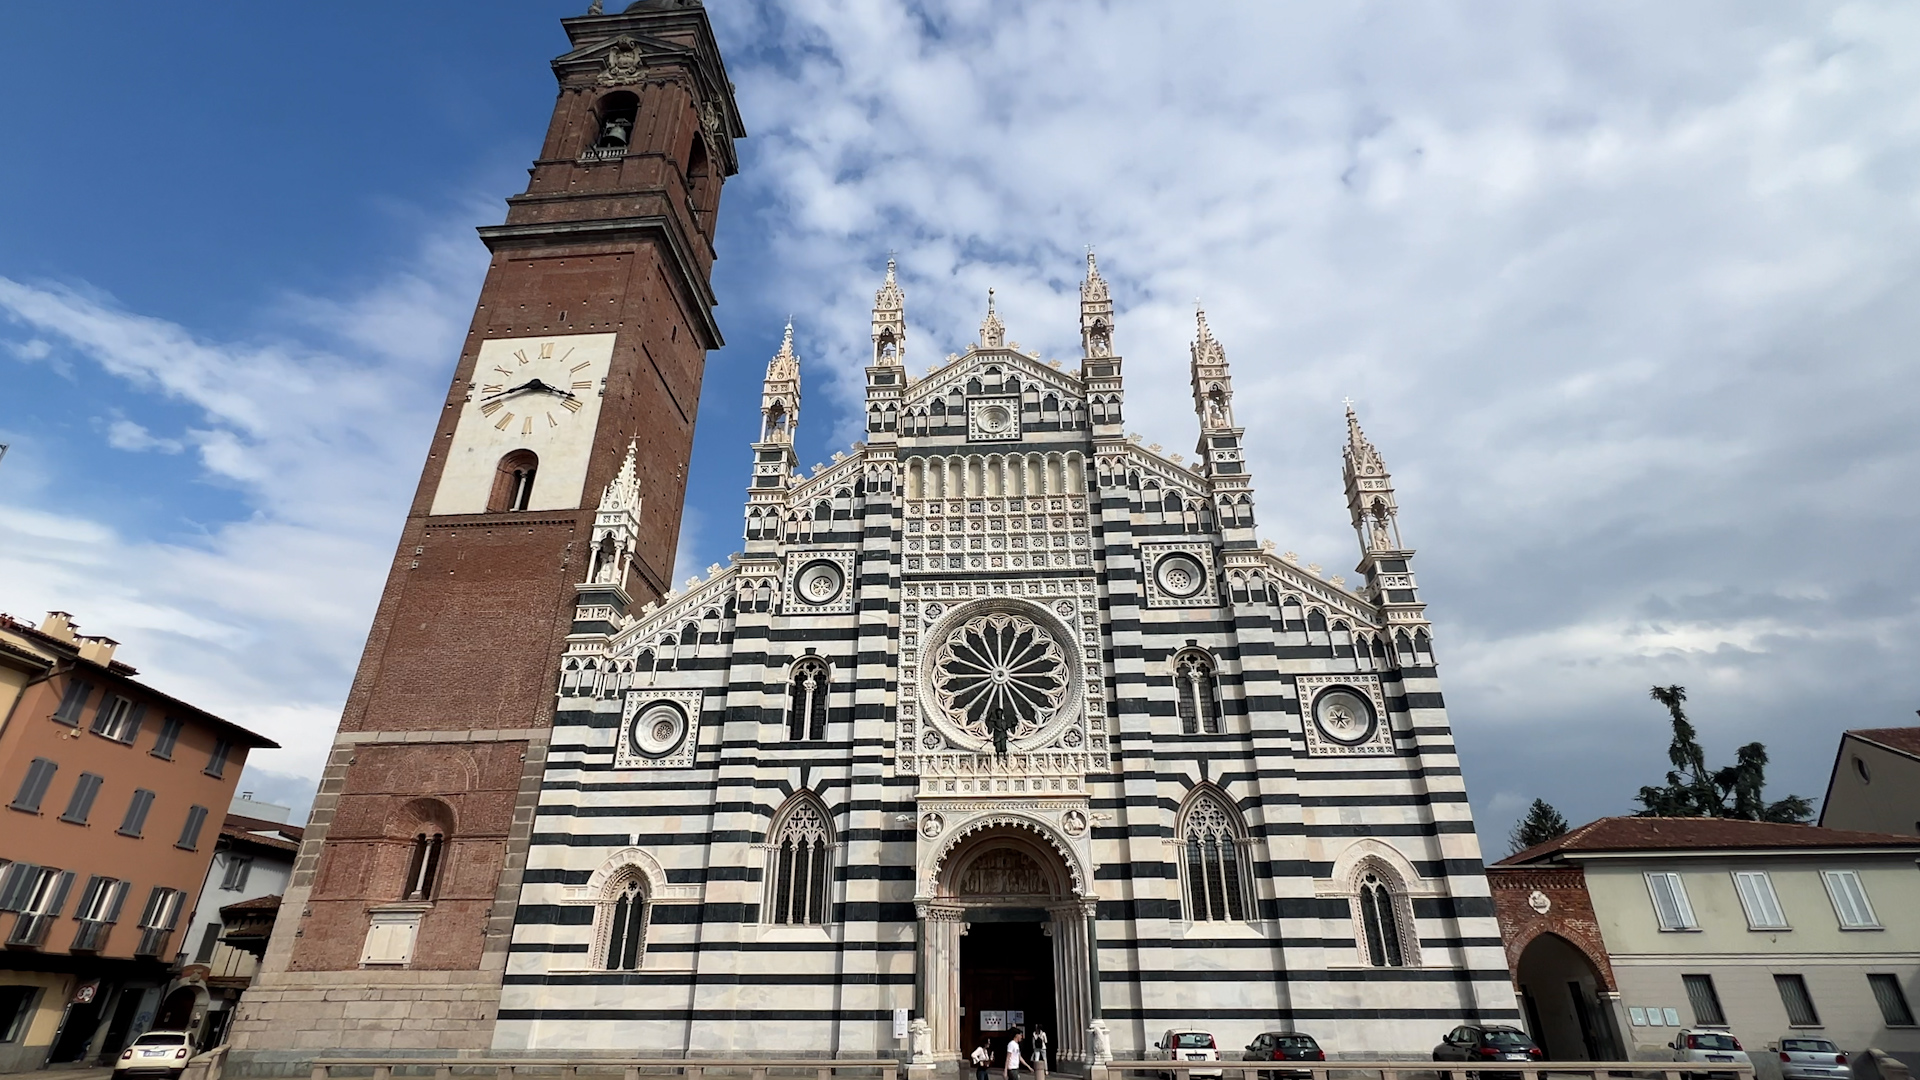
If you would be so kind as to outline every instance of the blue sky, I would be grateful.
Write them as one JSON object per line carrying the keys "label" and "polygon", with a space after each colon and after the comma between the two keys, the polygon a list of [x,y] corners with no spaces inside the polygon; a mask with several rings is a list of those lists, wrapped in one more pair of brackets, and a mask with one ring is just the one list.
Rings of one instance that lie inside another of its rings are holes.
{"label": "blue sky", "polygon": [[[713,8],[750,137],[723,198],[716,286],[727,347],[709,360],[680,564],[700,568],[734,550],[760,371],[790,313],[805,366],[802,459],[818,461],[852,440],[868,307],[888,250],[899,251],[916,370],[971,341],[990,285],[1014,340],[1064,359],[1075,349],[1074,288],[1089,244],[1114,287],[1136,428],[1149,443],[1192,445],[1183,385],[1196,296],[1233,361],[1265,536],[1338,574],[1356,558],[1339,486],[1340,400],[1351,395],[1400,484],[1402,524],[1436,620],[1444,686],[1489,848],[1536,794],[1580,820],[1619,811],[1664,769],[1665,727],[1648,685],[1685,683],[1714,762],[1756,737],[1774,750],[1774,792],[1819,795],[1840,729],[1908,724],[1920,699],[1914,400],[1920,400],[1920,12],[1905,4],[1022,4],[740,0]],[[256,789],[303,805],[342,702],[486,259],[472,228],[499,220],[543,134],[568,4],[11,6],[0,43],[0,437],[0,611],[70,610],[159,684],[286,743],[249,770]]]}

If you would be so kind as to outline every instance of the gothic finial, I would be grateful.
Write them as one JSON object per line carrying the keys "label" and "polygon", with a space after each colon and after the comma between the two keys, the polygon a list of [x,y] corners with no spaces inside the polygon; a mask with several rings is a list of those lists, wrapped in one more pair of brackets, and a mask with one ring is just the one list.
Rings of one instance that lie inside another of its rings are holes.
{"label": "gothic finial", "polygon": [[620,469],[604,490],[599,509],[604,512],[636,509],[639,504],[637,465],[637,438],[631,441]]}
{"label": "gothic finial", "polygon": [[995,310],[995,290],[990,287],[988,293],[988,301],[986,317],[981,327],[981,344],[989,348],[1002,348],[1005,344],[1005,327]]}
{"label": "gothic finial", "polygon": [[593,0],[585,14],[592,16],[603,14],[603,0]]}

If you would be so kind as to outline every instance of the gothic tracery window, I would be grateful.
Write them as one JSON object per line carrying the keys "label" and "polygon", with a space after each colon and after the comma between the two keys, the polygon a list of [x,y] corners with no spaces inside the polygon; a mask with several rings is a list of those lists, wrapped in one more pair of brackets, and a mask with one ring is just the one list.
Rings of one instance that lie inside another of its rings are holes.
{"label": "gothic tracery window", "polygon": [[813,739],[818,740],[826,738],[826,726],[829,713],[829,697],[830,681],[829,672],[825,664],[815,659],[804,659],[794,665],[791,673],[788,718],[788,735],[791,740]]}
{"label": "gothic tracery window", "polygon": [[1175,665],[1175,680],[1177,695],[1177,707],[1184,734],[1220,734],[1222,730],[1216,680],[1212,661],[1206,654],[1195,651],[1180,654]]}
{"label": "gothic tracery window", "polygon": [[1357,877],[1355,902],[1363,940],[1365,962],[1374,967],[1407,967],[1410,962],[1402,929],[1404,891],[1392,873],[1370,860]]}
{"label": "gothic tracery window", "polygon": [[769,922],[784,925],[818,925],[826,922],[831,874],[831,838],[824,811],[817,803],[803,795],[780,819],[769,847]]}
{"label": "gothic tracery window", "polygon": [[1194,921],[1246,920],[1251,917],[1245,881],[1245,849],[1236,811],[1214,794],[1203,790],[1195,795],[1184,816],[1182,838],[1189,920]]}
{"label": "gothic tracery window", "polygon": [[603,968],[610,971],[625,971],[638,970],[643,956],[649,913],[646,893],[637,874],[629,874],[615,886],[611,902],[602,904],[607,930]]}

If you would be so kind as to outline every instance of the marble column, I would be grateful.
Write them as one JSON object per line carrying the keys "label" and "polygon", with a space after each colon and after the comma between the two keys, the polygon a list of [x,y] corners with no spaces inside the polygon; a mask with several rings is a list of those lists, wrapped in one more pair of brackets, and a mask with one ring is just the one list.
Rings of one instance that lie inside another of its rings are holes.
{"label": "marble column", "polygon": [[959,1055],[960,1014],[960,937],[964,931],[963,908],[922,902],[916,905],[918,916],[924,928],[918,962],[918,979],[924,998],[924,1013],[929,1025],[935,1059],[951,1058]]}

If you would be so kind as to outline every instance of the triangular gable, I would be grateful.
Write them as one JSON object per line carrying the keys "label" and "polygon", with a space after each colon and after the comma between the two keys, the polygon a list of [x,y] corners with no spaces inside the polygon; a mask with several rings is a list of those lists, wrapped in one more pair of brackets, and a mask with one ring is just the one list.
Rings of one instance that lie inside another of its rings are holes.
{"label": "triangular gable", "polygon": [[902,408],[907,409],[930,403],[934,398],[947,396],[957,388],[964,394],[967,381],[987,368],[998,366],[1008,373],[1018,375],[1023,384],[1038,384],[1066,398],[1078,400],[1084,398],[1084,386],[1078,377],[1066,371],[1057,369],[1029,355],[1010,349],[983,349],[975,346],[959,357],[921,378],[910,383],[903,395]]}

